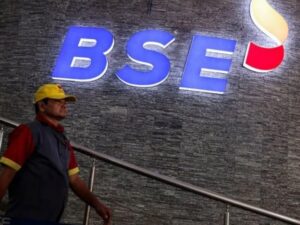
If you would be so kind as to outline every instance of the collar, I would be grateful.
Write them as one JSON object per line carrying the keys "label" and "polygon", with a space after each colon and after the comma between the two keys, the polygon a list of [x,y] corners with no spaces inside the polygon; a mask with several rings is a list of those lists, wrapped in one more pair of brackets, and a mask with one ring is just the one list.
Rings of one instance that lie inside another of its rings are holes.
{"label": "collar", "polygon": [[60,133],[63,133],[64,132],[64,128],[63,126],[59,124],[56,126],[44,115],[42,113],[38,113],[36,116],[36,120],[37,120],[42,123],[47,125],[52,128],[56,131]]}

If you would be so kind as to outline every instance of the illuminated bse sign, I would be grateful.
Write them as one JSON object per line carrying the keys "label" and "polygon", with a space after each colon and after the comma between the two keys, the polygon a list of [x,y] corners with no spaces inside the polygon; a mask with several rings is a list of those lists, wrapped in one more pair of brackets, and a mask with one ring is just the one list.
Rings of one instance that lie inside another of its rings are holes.
{"label": "illuminated bse sign", "polygon": [[[108,66],[108,61],[106,55],[112,50],[114,43],[113,34],[105,28],[87,27],[80,27],[72,26],[69,30],[66,36],[59,56],[52,74],[52,78],[56,79],[78,81],[90,81],[98,79],[104,75]],[[233,54],[237,43],[235,40],[201,35],[193,35],[191,45],[187,57],[179,89],[183,89],[216,93],[225,93],[227,82],[227,78],[219,78],[205,75],[205,72],[224,73],[229,73],[232,61],[229,57],[215,57],[208,54],[211,53]],[[147,48],[153,45],[163,48],[167,48],[176,38],[170,33],[162,30],[142,30],[130,37],[127,43],[126,49],[128,57],[136,63],[149,66],[150,70],[141,70],[133,68],[128,64],[116,71],[117,77],[123,82],[132,86],[149,87],[158,85],[167,79],[171,65],[170,61],[163,53]],[[249,69],[259,72],[265,72],[273,70],[280,65],[284,57],[284,51],[283,42],[287,37],[288,31],[288,27],[283,17],[268,4],[266,0],[252,0],[250,10],[251,17],[257,27],[270,37],[276,42],[276,46],[271,48],[263,47],[251,41],[248,45],[244,61],[244,66]]]}

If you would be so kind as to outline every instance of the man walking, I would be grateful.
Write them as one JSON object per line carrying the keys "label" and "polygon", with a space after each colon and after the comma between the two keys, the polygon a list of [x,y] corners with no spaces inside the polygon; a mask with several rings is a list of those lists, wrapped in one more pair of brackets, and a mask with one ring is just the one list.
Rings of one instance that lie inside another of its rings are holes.
{"label": "man walking", "polygon": [[27,219],[54,222],[59,222],[67,200],[69,186],[77,196],[95,209],[97,213],[102,217],[105,225],[111,225],[111,210],[102,203],[94,194],[90,192],[87,186],[81,179],[78,174],[79,171],[73,149],[70,144],[64,133],[64,128],[59,122],[67,116],[67,102],[72,102],[76,101],[75,96],[67,95],[59,84],[44,84],[35,92],[34,99],[36,118],[33,122],[27,124],[23,124],[16,128],[10,135],[7,148],[0,161],[3,165],[0,177],[0,201],[8,188],[9,196],[9,204],[6,216],[19,219]]}

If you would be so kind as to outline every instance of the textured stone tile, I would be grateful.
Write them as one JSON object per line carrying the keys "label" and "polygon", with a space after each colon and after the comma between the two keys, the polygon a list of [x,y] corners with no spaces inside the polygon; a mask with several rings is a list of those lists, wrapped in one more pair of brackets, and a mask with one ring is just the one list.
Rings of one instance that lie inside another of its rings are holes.
{"label": "textured stone tile", "polygon": [[[267,0],[287,19],[289,26],[289,36],[285,43],[285,58],[280,68],[266,74],[252,72],[242,67],[247,45],[251,41],[274,44],[267,36],[259,31],[250,19],[249,10],[250,1],[219,0],[187,1],[172,0],[152,1],[151,11],[149,7],[150,1],[98,0],[59,0],[30,1],[2,0],[0,4],[0,115],[18,122],[26,122],[33,119],[32,94],[39,85],[46,82],[52,82],[51,73],[67,30],[70,25],[105,27],[115,35],[115,45],[108,57],[109,64],[107,72],[101,79],[91,82],[80,83],[65,81],[60,82],[68,92],[74,93],[78,98],[78,102],[70,107],[70,117],[64,121],[68,135],[73,140],[85,146],[135,164],[241,201],[291,216],[299,219],[300,185],[300,108],[299,55],[300,49],[299,28],[300,2],[296,0]],[[167,225],[222,224],[226,205],[157,181],[99,161],[97,165],[95,191],[114,211],[114,224],[131,225],[163,224]],[[227,91],[224,96],[179,90],[180,83],[192,37],[196,34],[221,37],[237,40],[237,44],[230,73],[225,75],[228,79]],[[125,63],[135,66],[125,54],[125,44],[134,32],[149,28],[165,29],[175,35],[176,39],[166,50],[157,49],[166,54],[172,64],[168,79],[158,86],[149,88],[138,88],[125,85],[114,75]],[[252,225],[257,224],[281,225],[283,223],[230,206],[232,224]],[[80,224],[83,218],[84,205],[72,194],[64,215],[64,222]],[[82,177],[87,180],[92,160],[77,153]],[[90,224],[99,224],[99,217],[92,211]]]}

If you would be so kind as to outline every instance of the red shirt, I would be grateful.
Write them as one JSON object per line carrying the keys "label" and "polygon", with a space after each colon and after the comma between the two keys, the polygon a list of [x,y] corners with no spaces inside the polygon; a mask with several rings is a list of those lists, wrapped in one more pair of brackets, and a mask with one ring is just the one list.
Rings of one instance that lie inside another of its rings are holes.
{"label": "red shirt", "polygon": [[[18,171],[24,164],[33,152],[35,148],[33,137],[31,131],[27,125],[23,124],[14,129],[12,133],[9,136],[8,146],[6,150],[0,160],[1,163],[6,165]],[[78,165],[74,153],[74,151],[71,145],[69,145],[70,159],[68,167],[69,168],[68,173],[69,175],[73,175],[79,172]],[[64,127],[60,125],[55,126],[41,114],[38,114],[36,118],[39,121],[46,124],[56,130],[56,131],[61,133],[64,132]]]}

